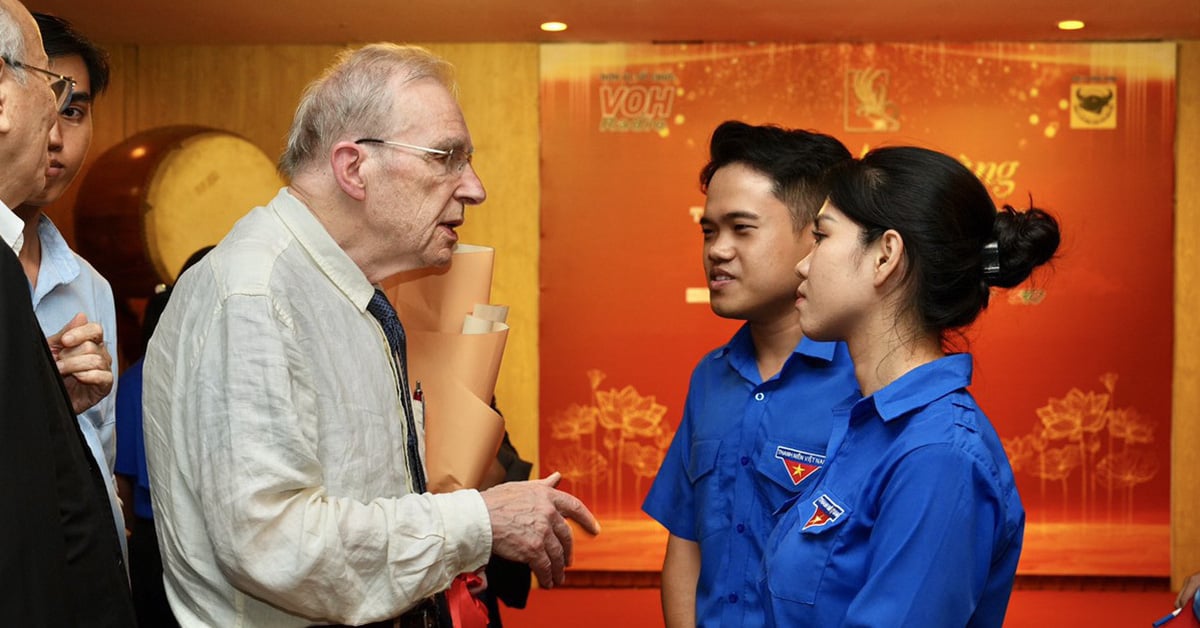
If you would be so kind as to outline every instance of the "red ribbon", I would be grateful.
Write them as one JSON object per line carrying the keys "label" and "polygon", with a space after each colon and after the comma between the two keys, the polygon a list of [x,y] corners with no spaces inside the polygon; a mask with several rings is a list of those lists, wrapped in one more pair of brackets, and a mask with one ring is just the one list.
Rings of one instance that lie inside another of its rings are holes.
{"label": "red ribbon", "polygon": [[470,593],[470,588],[478,588],[483,582],[479,576],[473,573],[460,575],[456,577],[447,593],[447,601],[454,628],[487,628],[489,621],[488,610],[485,604]]}

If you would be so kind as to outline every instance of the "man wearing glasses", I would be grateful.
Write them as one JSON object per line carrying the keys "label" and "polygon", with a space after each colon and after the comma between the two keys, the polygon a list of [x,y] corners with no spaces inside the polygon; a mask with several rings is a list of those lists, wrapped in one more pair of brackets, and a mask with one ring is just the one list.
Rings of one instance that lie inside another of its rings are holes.
{"label": "man wearing glasses", "polygon": [[485,191],[471,164],[473,143],[453,91],[450,64],[420,48],[377,43],[346,54],[304,92],[279,166],[290,182],[268,205],[251,210],[215,248],[179,280],[149,346],[144,365],[144,433],[168,599],[181,626],[246,626],[297,627],[336,624],[425,627],[446,625],[439,596],[457,574],[479,570],[492,554],[529,564],[544,586],[560,585],[573,545],[567,517],[595,534],[599,525],[579,499],[553,489],[558,477],[434,495],[425,491],[420,440],[422,417],[415,411],[406,369],[404,334],[377,283],[400,271],[449,264],[467,206],[484,202]]}
{"label": "man wearing glasses", "polygon": [[[0,580],[5,586],[0,598],[0,614],[6,625],[37,626],[134,626],[133,612],[119,542],[98,465],[88,451],[53,356],[33,312],[28,283],[16,255],[23,246],[23,222],[10,211],[44,188],[50,150],[63,141],[56,125],[57,111],[69,96],[71,80],[45,69],[48,63],[35,22],[25,7],[13,0],[0,0],[0,165],[0,232],[5,244],[0,249],[0,430],[0,503],[6,504],[0,525]],[[82,332],[70,330],[63,343],[74,347]]]}
{"label": "man wearing glasses", "polygon": [[[8,24],[0,34],[0,78],[4,81],[6,98],[4,114],[6,125],[0,128],[5,135],[2,157],[5,165],[0,200],[4,202],[3,235],[10,248],[20,249],[20,229],[15,234],[10,229],[17,224],[12,221],[10,204],[18,204],[42,189],[45,183],[45,171],[49,161],[48,144],[61,141],[58,129],[52,128],[55,121],[55,104],[61,104],[71,81],[60,76],[47,86],[46,75],[55,76],[50,72],[39,68],[36,64],[46,65],[46,56],[42,50],[40,38],[30,39],[24,31],[24,20],[17,16],[30,14],[18,3],[9,0],[0,6],[5,12],[4,18]],[[30,42],[37,42],[36,50],[30,50]],[[24,60],[26,56],[34,61],[32,66]]]}
{"label": "man wearing glasses", "polygon": [[[112,471],[115,459],[115,398],[116,374],[112,367],[116,350],[116,317],[112,291],[107,281],[69,246],[49,217],[44,214],[43,207],[57,201],[80,171],[92,139],[92,99],[106,88],[109,72],[106,54],[59,17],[35,14],[48,60],[48,70],[41,71],[57,90],[59,117],[57,127],[61,141],[51,142],[45,187],[14,210],[24,223],[23,242],[19,257],[30,285],[34,310],[43,330],[76,330],[71,334],[58,333],[49,339],[62,364],[60,369],[87,444],[103,475],[120,543],[125,547],[125,524],[117,498]],[[77,344],[64,345],[64,337]]]}

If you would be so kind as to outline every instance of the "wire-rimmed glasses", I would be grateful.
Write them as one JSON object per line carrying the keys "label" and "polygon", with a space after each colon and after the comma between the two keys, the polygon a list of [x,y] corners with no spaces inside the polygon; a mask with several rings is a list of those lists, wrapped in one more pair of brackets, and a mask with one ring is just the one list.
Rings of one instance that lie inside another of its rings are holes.
{"label": "wire-rimmed glasses", "polygon": [[0,57],[7,64],[16,69],[31,70],[45,75],[51,79],[50,86],[55,97],[56,109],[60,114],[65,110],[71,99],[76,82],[73,78],[53,72],[49,70],[30,65],[20,61],[6,57]]}
{"label": "wire-rimmed glasses", "polygon": [[422,152],[436,161],[443,163],[446,170],[446,175],[454,175],[461,174],[472,161],[474,152],[455,148],[445,150],[374,138],[363,138],[355,141],[356,144],[378,144],[410,149]]}

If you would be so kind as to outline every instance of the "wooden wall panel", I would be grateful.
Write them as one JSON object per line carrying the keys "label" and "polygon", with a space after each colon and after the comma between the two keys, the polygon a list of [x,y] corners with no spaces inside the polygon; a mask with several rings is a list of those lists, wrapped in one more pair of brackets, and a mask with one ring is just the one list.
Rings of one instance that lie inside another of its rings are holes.
{"label": "wooden wall panel", "polygon": [[513,443],[526,460],[536,460],[538,449],[538,367],[540,191],[539,160],[539,65],[537,44],[441,44],[428,47],[456,64],[461,104],[476,148],[475,165],[489,196],[483,205],[468,209],[466,223],[461,230],[462,241],[496,247],[492,303],[510,305],[509,323],[511,328],[497,391],[498,406],[506,417]]}
{"label": "wooden wall panel", "polygon": [[198,124],[234,132],[247,138],[274,159],[280,154],[301,90],[326,67],[340,48],[333,46],[140,46],[131,94],[132,111],[128,132],[133,133],[155,127],[180,124]]}
{"label": "wooden wall panel", "polygon": [[[529,460],[537,455],[538,218],[539,214],[538,143],[538,49],[536,44],[445,44],[427,46],[456,65],[462,104],[478,150],[477,169],[490,195],[485,205],[469,210],[462,240],[497,247],[493,302],[510,305],[510,334],[497,394],[517,449]],[[210,126],[243,135],[274,159],[280,154],[302,88],[331,63],[340,46],[181,46],[119,45],[106,47],[112,56],[113,82],[97,105],[91,159],[135,132],[166,125],[193,124]],[[49,212],[71,243],[75,243],[74,210],[78,183]]]}
{"label": "wooden wall panel", "polygon": [[1200,570],[1200,40],[1180,43],[1177,76],[1176,212],[1175,217],[1175,337],[1171,449],[1171,502],[1172,587],[1178,589],[1187,575]]}

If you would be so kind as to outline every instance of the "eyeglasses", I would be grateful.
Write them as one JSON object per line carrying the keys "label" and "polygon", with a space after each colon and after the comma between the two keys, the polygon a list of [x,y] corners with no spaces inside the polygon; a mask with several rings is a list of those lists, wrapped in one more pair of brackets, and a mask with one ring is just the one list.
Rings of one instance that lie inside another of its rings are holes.
{"label": "eyeglasses", "polygon": [[51,71],[26,64],[8,57],[0,57],[6,63],[14,68],[30,70],[43,74],[51,78],[50,86],[55,97],[56,109],[60,114],[65,110],[70,101],[76,82],[70,77],[58,74]]}
{"label": "eyeglasses", "polygon": [[428,159],[443,163],[446,170],[445,174],[450,175],[461,174],[472,161],[473,157],[473,151],[454,149],[444,150],[373,138],[365,138],[354,141],[358,144],[378,144],[410,149],[425,153]]}

